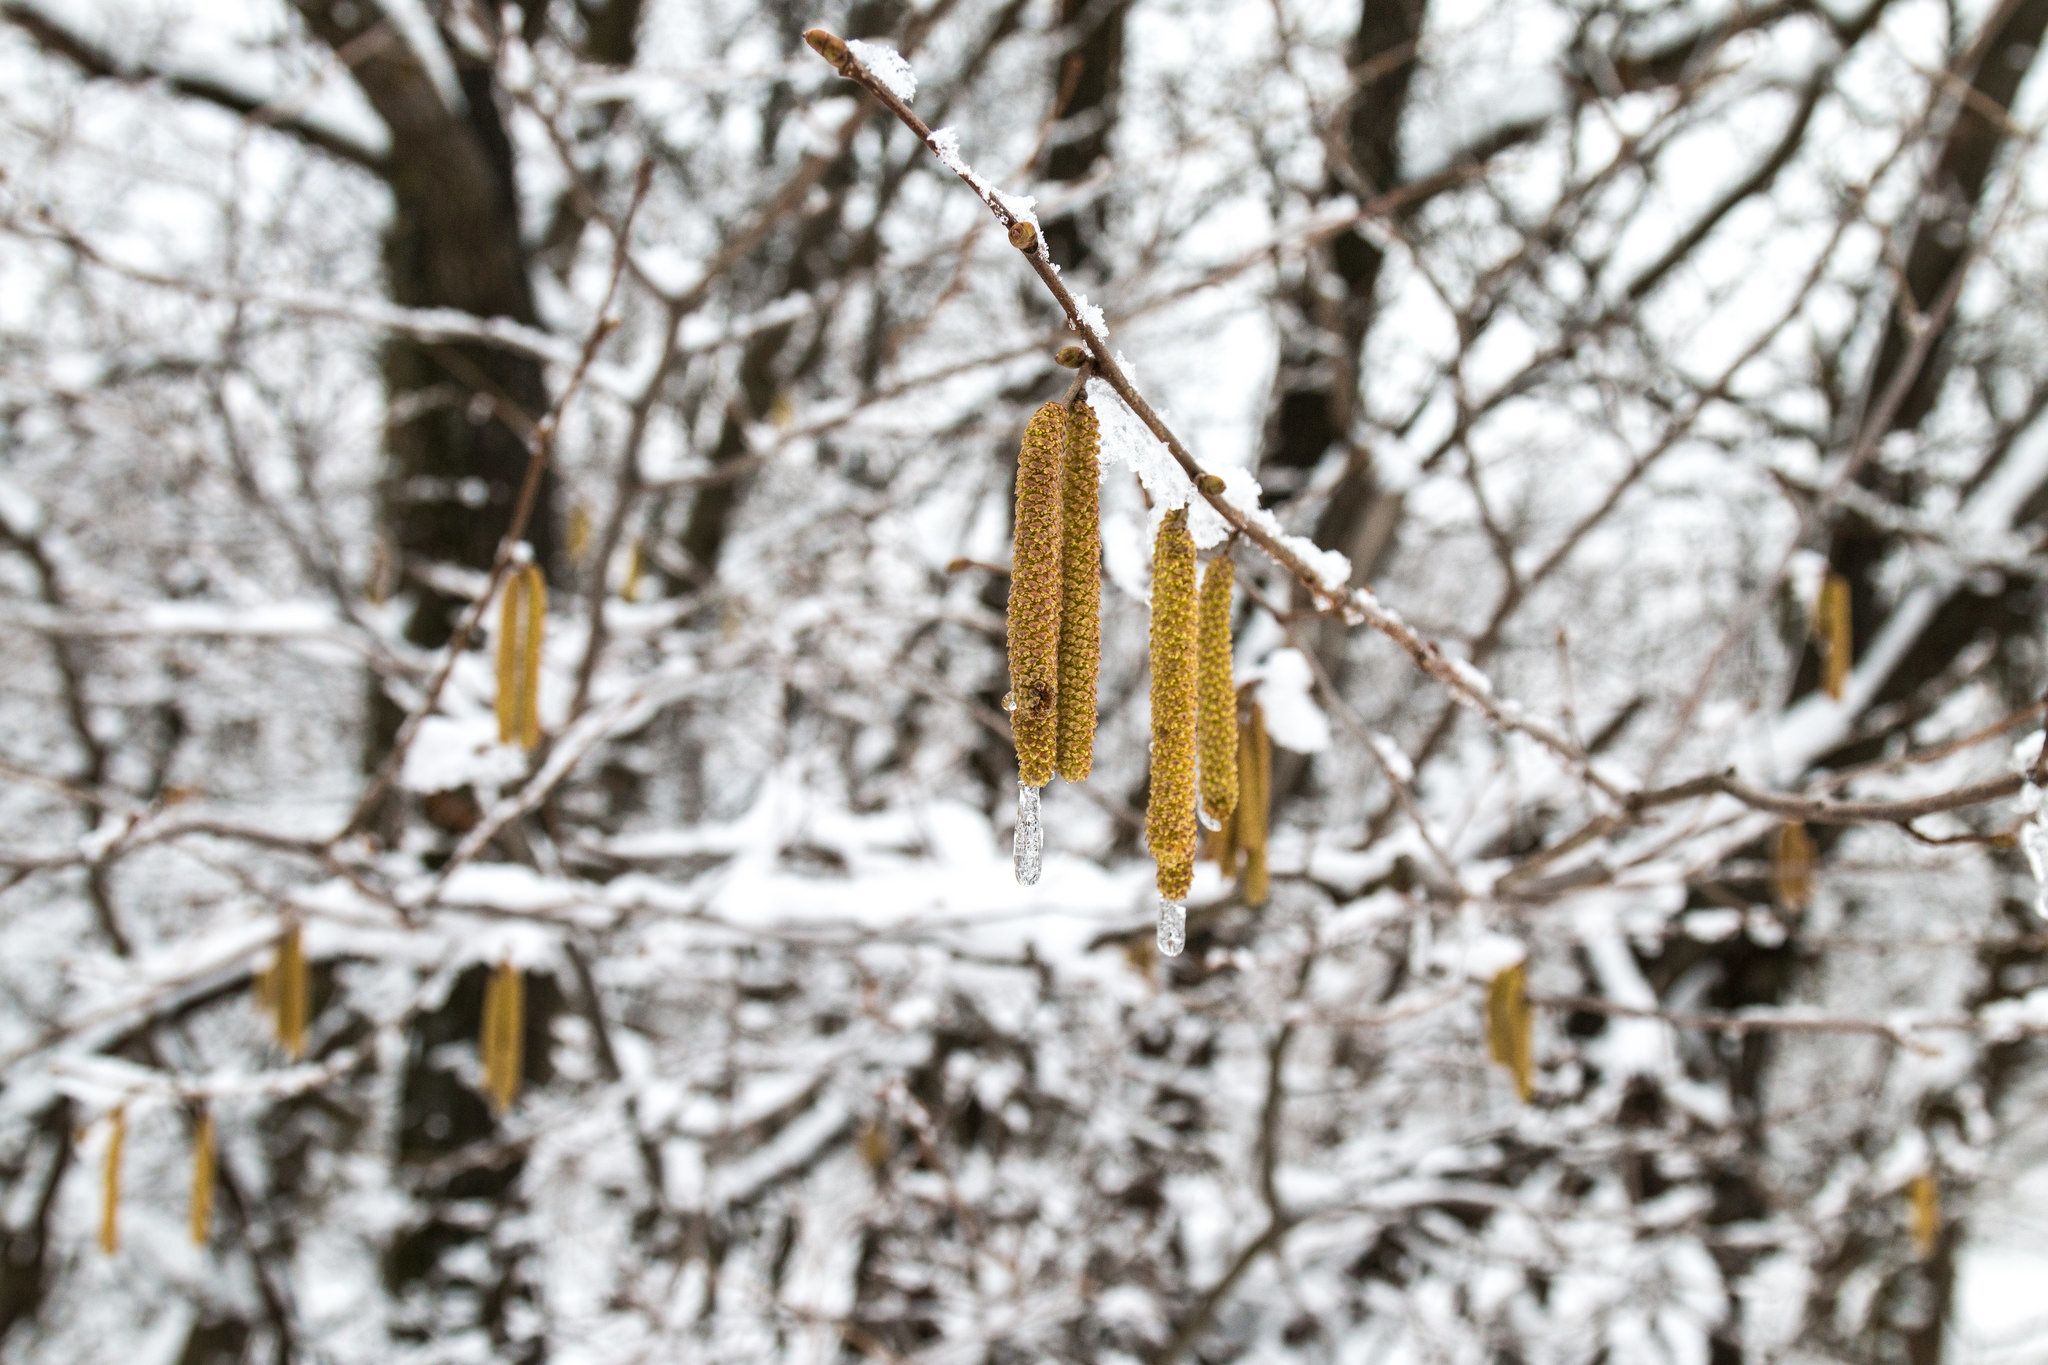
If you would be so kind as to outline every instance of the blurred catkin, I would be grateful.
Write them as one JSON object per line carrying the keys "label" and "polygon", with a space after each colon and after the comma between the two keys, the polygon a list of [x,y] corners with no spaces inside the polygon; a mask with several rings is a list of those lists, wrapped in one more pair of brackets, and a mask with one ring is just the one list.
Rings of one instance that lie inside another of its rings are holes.
{"label": "blurred catkin", "polygon": [[215,1119],[209,1108],[201,1112],[194,1133],[192,1178],[189,1209],[189,1234],[194,1245],[203,1246],[208,1242],[214,1201],[217,1157]]}
{"label": "blurred catkin", "polygon": [[1084,782],[1091,772],[1097,715],[1097,683],[1100,660],[1101,548],[1099,517],[1099,423],[1091,406],[1083,399],[1069,410],[1066,417],[1064,474],[1060,514],[1062,527],[1060,625],[1058,651],[1058,719],[1057,764],[1060,775],[1070,782]]}
{"label": "blurred catkin", "polygon": [[1518,962],[1494,975],[1489,983],[1486,1007],[1487,1038],[1491,1058],[1510,1072],[1519,1098],[1526,1102],[1533,1092],[1533,1025],[1526,990],[1526,963]]}
{"label": "blurred catkin", "polygon": [[1270,891],[1267,852],[1271,799],[1271,748],[1260,704],[1251,700],[1245,708],[1239,754],[1241,792],[1233,824],[1236,846],[1242,850],[1244,862],[1240,889],[1247,904],[1258,907],[1267,901]]}
{"label": "blurred catkin", "polygon": [[508,960],[499,963],[486,986],[480,1040],[486,1091],[495,1113],[503,1116],[516,1100],[523,1075],[524,1005],[524,980],[520,969]]}
{"label": "blurred catkin", "polygon": [[127,1127],[125,1107],[118,1106],[111,1111],[108,1139],[103,1158],[101,1185],[102,1204],[98,1238],[100,1250],[107,1255],[114,1255],[119,1249],[119,1210],[123,1161]]}
{"label": "blurred catkin", "polygon": [[1823,692],[1831,699],[1840,700],[1844,695],[1853,662],[1851,599],[1848,581],[1839,574],[1829,573],[1824,580],[1816,608],[1814,628],[1820,642]]}
{"label": "blurred catkin", "polygon": [[1941,1218],[1938,1182],[1933,1172],[1924,1170],[1911,1178],[1907,1189],[1909,1227],[1916,1255],[1922,1261],[1930,1259],[1938,1247]]}
{"label": "blurred catkin", "polygon": [[1150,638],[1151,694],[1151,778],[1146,830],[1148,848],[1158,865],[1159,894],[1173,900],[1186,895],[1195,848],[1196,722],[1196,557],[1185,508],[1168,511],[1159,529],[1154,550]]}
{"label": "blurred catkin", "polygon": [[529,562],[510,571],[501,595],[497,664],[497,715],[500,743],[515,743],[530,750],[539,744],[538,686],[547,599],[545,581],[538,567]]}
{"label": "blurred catkin", "polygon": [[1773,879],[1778,906],[1787,912],[1803,910],[1811,900],[1817,851],[1803,823],[1796,821],[1787,821],[1780,825],[1775,841],[1773,860]]}
{"label": "blurred catkin", "polygon": [[1237,708],[1232,666],[1231,610],[1235,568],[1227,552],[1211,561],[1202,575],[1198,612],[1198,721],[1201,801],[1204,812],[1220,827],[1230,819],[1239,799]]}
{"label": "blurred catkin", "polygon": [[1018,460],[1012,569],[1008,610],[1008,644],[1012,725],[1022,786],[1043,787],[1055,770],[1058,733],[1058,658],[1061,605],[1061,488],[1066,414],[1059,402],[1047,402],[1034,414],[1026,428]]}
{"label": "blurred catkin", "polygon": [[296,1062],[304,1056],[310,1012],[310,987],[301,926],[293,920],[286,928],[280,940],[272,970],[275,1036],[287,1056]]}

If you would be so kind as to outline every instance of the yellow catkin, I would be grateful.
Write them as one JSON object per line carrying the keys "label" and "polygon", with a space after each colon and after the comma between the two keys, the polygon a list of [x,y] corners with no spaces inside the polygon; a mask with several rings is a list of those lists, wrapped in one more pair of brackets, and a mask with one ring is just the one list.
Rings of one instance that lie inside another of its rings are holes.
{"label": "yellow catkin", "polygon": [[1007,624],[1011,717],[1021,784],[1033,788],[1045,786],[1055,771],[1058,733],[1058,657],[1062,585],[1061,566],[1061,489],[1066,413],[1058,402],[1042,405],[1028,423],[1019,454],[1015,508],[1015,527]]}
{"label": "yellow catkin", "polygon": [[628,546],[626,568],[620,591],[621,598],[628,603],[637,602],[644,580],[644,557],[640,542],[636,539]]}
{"label": "yellow catkin", "polygon": [[1814,628],[1820,643],[1823,691],[1832,699],[1840,700],[1844,695],[1853,660],[1850,589],[1846,579],[1831,572],[1824,580],[1816,608]]}
{"label": "yellow catkin", "polygon": [[538,691],[547,599],[545,581],[537,566],[529,563],[511,570],[501,594],[497,666],[498,691],[496,710],[500,743],[516,743],[529,750],[538,745],[540,737]]}
{"label": "yellow catkin", "polygon": [[210,1109],[200,1114],[195,1130],[193,1148],[193,1169],[189,1207],[189,1234],[194,1245],[204,1246],[209,1239],[215,1193],[217,1157],[215,1120]]}
{"label": "yellow catkin", "polygon": [[1154,548],[1150,638],[1151,694],[1151,776],[1146,828],[1147,845],[1158,866],[1159,894],[1175,901],[1186,895],[1195,847],[1197,827],[1194,807],[1196,792],[1196,558],[1185,509],[1168,511],[1160,527]]}
{"label": "yellow catkin", "polygon": [[310,1011],[310,994],[307,964],[303,948],[302,930],[298,923],[292,922],[286,928],[280,940],[273,969],[274,977],[275,1030],[277,1042],[294,1062],[304,1057]]}
{"label": "yellow catkin", "polygon": [[1271,748],[1260,705],[1255,700],[1246,707],[1240,754],[1241,792],[1234,825],[1236,842],[1243,852],[1241,892],[1248,906],[1265,905],[1270,892],[1267,850],[1271,805]]}
{"label": "yellow catkin", "polygon": [[538,745],[540,738],[539,705],[539,681],[547,602],[546,582],[539,568],[529,564],[520,571],[527,577],[526,607],[526,627],[523,641],[521,691],[523,705],[520,743],[529,751]]}
{"label": "yellow catkin", "polygon": [[1938,1182],[1931,1171],[1923,1171],[1912,1178],[1907,1187],[1909,1227],[1916,1254],[1923,1261],[1932,1257],[1937,1247],[1941,1220]]}
{"label": "yellow catkin", "polygon": [[1788,821],[1780,826],[1774,843],[1773,878],[1777,901],[1782,910],[1795,911],[1804,909],[1810,901],[1813,889],[1816,849],[1802,822]]}
{"label": "yellow catkin", "polygon": [[515,965],[508,961],[499,963],[486,987],[480,1041],[485,1077],[485,1090],[496,1113],[503,1115],[516,1100],[523,1074],[524,1004],[524,976]]}
{"label": "yellow catkin", "polygon": [[1076,403],[1066,414],[1064,474],[1061,507],[1062,545],[1061,555],[1062,585],[1058,655],[1058,715],[1057,768],[1068,782],[1083,782],[1091,773],[1097,716],[1097,688],[1100,658],[1101,544],[1099,518],[1099,422],[1086,400]]}
{"label": "yellow catkin", "polygon": [[1526,1103],[1533,1091],[1533,1029],[1526,991],[1526,965],[1519,962],[1493,975],[1489,983],[1486,1006],[1486,1026],[1489,1054],[1492,1060],[1506,1068],[1512,1076],[1518,1097]]}
{"label": "yellow catkin", "polygon": [[579,501],[571,509],[566,538],[566,551],[571,562],[580,564],[588,551],[592,534],[592,521],[588,505]]}
{"label": "yellow catkin", "polygon": [[520,687],[521,683],[520,651],[523,617],[523,581],[516,569],[507,579],[501,591],[496,659],[496,685],[495,708],[499,742],[504,745],[514,742],[520,731],[521,717]]}
{"label": "yellow catkin", "polygon": [[275,962],[253,971],[251,979],[252,1000],[257,1013],[266,1021],[274,1021],[276,1013],[277,978]]}
{"label": "yellow catkin", "polygon": [[1198,737],[1201,802],[1203,811],[1219,826],[1230,819],[1239,799],[1237,708],[1233,673],[1231,619],[1234,566],[1227,553],[1211,561],[1202,575],[1198,609]]}
{"label": "yellow catkin", "polygon": [[102,1164],[102,1204],[98,1238],[100,1250],[109,1257],[119,1251],[119,1210],[123,1159],[127,1128],[125,1107],[115,1107],[109,1117],[109,1131]]}

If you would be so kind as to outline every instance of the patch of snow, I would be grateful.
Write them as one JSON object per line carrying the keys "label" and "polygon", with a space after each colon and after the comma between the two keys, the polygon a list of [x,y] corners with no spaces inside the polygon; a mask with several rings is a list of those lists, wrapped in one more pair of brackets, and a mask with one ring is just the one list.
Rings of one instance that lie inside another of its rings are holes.
{"label": "patch of snow", "polygon": [[881,83],[906,104],[913,103],[918,85],[917,77],[907,60],[890,45],[857,39],[847,42],[849,50]]}

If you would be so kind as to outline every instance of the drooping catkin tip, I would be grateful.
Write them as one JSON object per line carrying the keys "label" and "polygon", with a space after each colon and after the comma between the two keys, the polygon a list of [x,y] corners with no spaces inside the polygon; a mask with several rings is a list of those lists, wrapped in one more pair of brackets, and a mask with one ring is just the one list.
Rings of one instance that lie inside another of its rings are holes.
{"label": "drooping catkin tip", "polygon": [[1184,894],[1183,869],[1190,875],[1197,835],[1195,810],[1197,692],[1195,547],[1188,530],[1185,507],[1167,512],[1155,540],[1150,638],[1151,690],[1151,780],[1146,827],[1147,845],[1159,867],[1161,893],[1175,899]]}
{"label": "drooping catkin tip", "polygon": [[1212,560],[1202,576],[1198,608],[1198,728],[1200,792],[1203,812],[1218,826],[1231,817],[1239,800],[1237,709],[1233,672],[1232,605],[1235,566],[1227,553]]}
{"label": "drooping catkin tip", "polygon": [[1062,501],[1062,589],[1060,614],[1057,765],[1060,775],[1070,782],[1083,782],[1091,772],[1097,716],[1097,689],[1100,663],[1101,545],[1099,518],[1100,446],[1099,423],[1093,408],[1084,399],[1069,409],[1066,422]]}
{"label": "drooping catkin tip", "polygon": [[1011,718],[1022,785],[1042,788],[1055,771],[1058,733],[1058,658],[1062,592],[1061,553],[1062,492],[1066,414],[1061,404],[1052,401],[1041,406],[1028,423],[1018,459],[1012,568],[1007,617]]}
{"label": "drooping catkin tip", "polygon": [[821,57],[844,75],[851,60],[851,53],[846,43],[836,35],[821,27],[815,27],[805,31],[803,37],[807,44]]}

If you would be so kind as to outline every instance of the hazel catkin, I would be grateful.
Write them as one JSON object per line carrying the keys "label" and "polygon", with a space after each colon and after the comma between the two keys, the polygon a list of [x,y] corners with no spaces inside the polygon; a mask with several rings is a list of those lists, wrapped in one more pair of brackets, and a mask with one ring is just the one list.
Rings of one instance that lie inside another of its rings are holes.
{"label": "hazel catkin", "polygon": [[1186,895],[1195,848],[1196,720],[1196,557],[1185,508],[1168,511],[1160,527],[1154,548],[1150,638],[1151,692],[1151,780],[1146,826],[1147,847],[1158,865],[1158,892],[1171,901]]}
{"label": "hazel catkin", "polygon": [[497,685],[496,713],[500,743],[514,744],[531,751],[539,742],[538,686],[546,607],[546,586],[538,566],[528,563],[511,570],[502,589],[497,659]]}
{"label": "hazel catkin", "polygon": [[516,1100],[524,1070],[523,1046],[525,1026],[523,973],[511,961],[500,961],[486,985],[479,1042],[484,1071],[485,1091],[496,1114],[503,1116]]}
{"label": "hazel catkin", "polygon": [[1202,810],[1218,828],[1230,819],[1239,799],[1238,742],[1231,631],[1231,604],[1234,581],[1234,564],[1226,553],[1212,560],[1202,575],[1198,606],[1198,726],[1199,776]]}
{"label": "hazel catkin", "polygon": [[1248,906],[1264,905],[1270,892],[1267,852],[1271,799],[1271,749],[1261,706],[1253,700],[1247,706],[1240,736],[1239,754],[1241,791],[1233,824],[1236,847],[1242,850],[1241,892]]}
{"label": "hazel catkin", "polygon": [[1011,718],[1021,785],[1037,788],[1049,781],[1055,769],[1058,732],[1058,659],[1061,607],[1061,503],[1066,413],[1058,402],[1041,405],[1027,426],[1018,458],[1013,555],[1007,618]]}
{"label": "hazel catkin", "polygon": [[1083,399],[1066,412],[1063,483],[1060,512],[1062,530],[1060,615],[1057,698],[1058,725],[1057,762],[1059,774],[1069,782],[1084,782],[1091,772],[1097,715],[1097,685],[1100,661],[1101,577],[1101,543],[1099,517],[1100,439],[1098,419],[1092,407]]}

